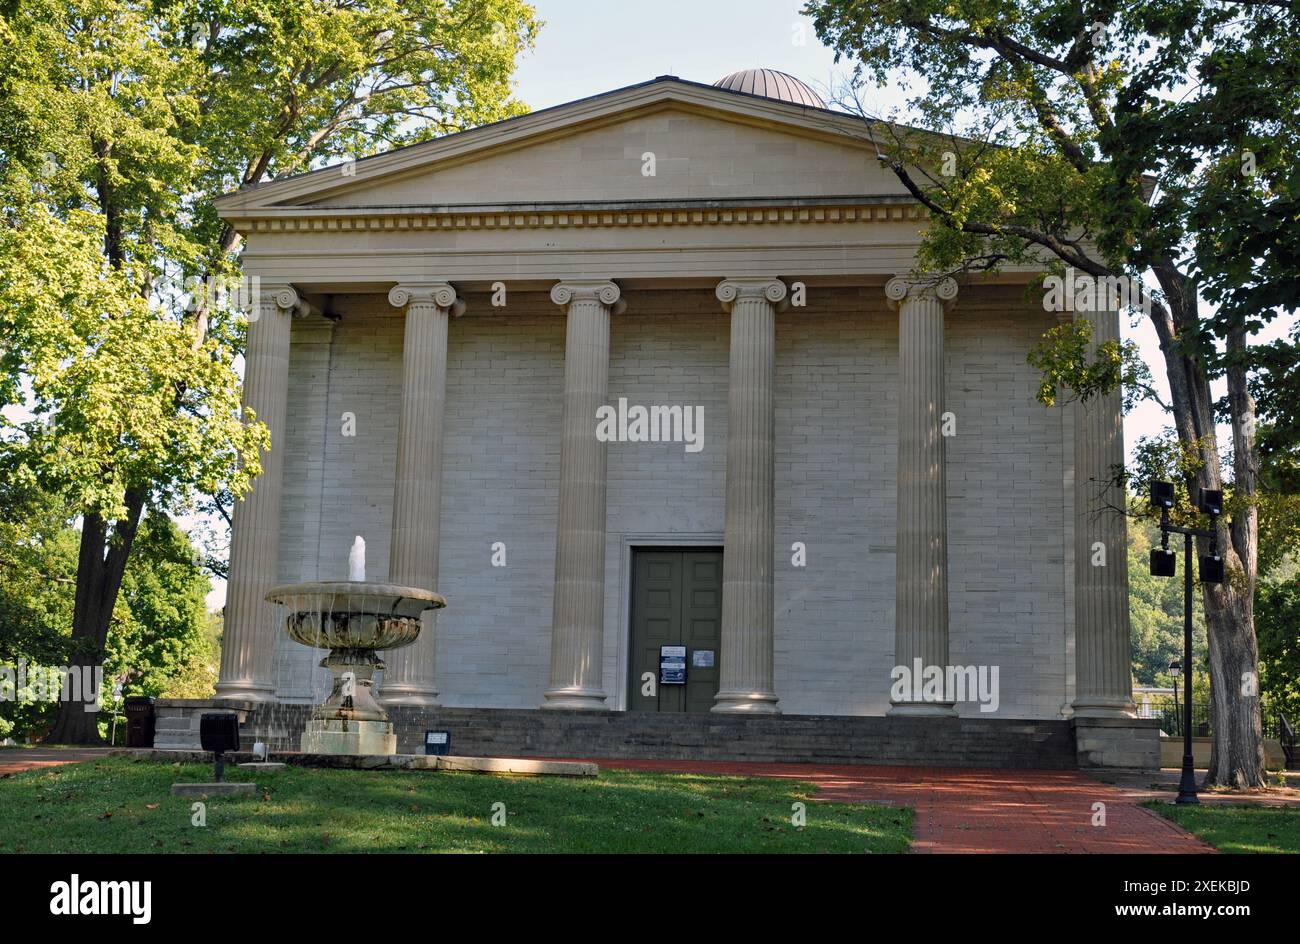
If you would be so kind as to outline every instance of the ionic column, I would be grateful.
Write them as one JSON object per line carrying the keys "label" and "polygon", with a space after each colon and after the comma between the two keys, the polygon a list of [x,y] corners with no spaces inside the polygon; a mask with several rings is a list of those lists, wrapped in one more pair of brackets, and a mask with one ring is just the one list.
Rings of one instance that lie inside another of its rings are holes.
{"label": "ionic column", "polygon": [[[1124,491],[1113,483],[1114,471],[1124,465],[1121,392],[1117,389],[1074,404],[1075,514],[1075,618],[1076,694],[1073,704],[1075,717],[1132,716],[1130,616],[1128,605],[1127,546]],[[1093,326],[1088,355],[1093,356],[1100,345],[1120,339],[1118,312],[1078,313]]]}
{"label": "ionic column", "polygon": [[294,288],[288,285],[262,285],[257,304],[256,317],[249,325],[242,398],[244,416],[252,412],[270,431],[270,449],[261,455],[262,470],[249,491],[234,507],[220,674],[215,697],[226,700],[275,701],[272,673],[273,644],[282,617],[277,606],[264,601],[265,595],[279,580],[280,519],[286,423],[290,329],[293,313],[304,306]]}
{"label": "ionic column", "polygon": [[[387,295],[392,306],[405,308],[402,387],[388,577],[392,583],[427,590],[437,590],[438,573],[442,444],[449,312],[463,309],[453,287],[443,282],[397,285]],[[437,706],[436,669],[436,610],[423,614],[421,632],[413,644],[390,652],[378,698],[386,705]]]}
{"label": "ionic column", "polygon": [[[895,277],[886,286],[887,299],[899,311],[899,377],[897,499],[895,663],[914,675],[917,658],[923,669],[934,666],[945,672],[949,659],[949,633],[945,439],[942,434],[944,406],[944,315],[946,305],[955,299],[958,285],[950,278],[931,286]],[[889,714],[954,715],[953,702],[908,700],[894,701]],[[920,691],[920,680],[914,680],[913,691]]]}
{"label": "ionic column", "polygon": [[775,319],[778,305],[786,298],[786,284],[771,278],[745,278],[720,281],[714,292],[730,315],[730,335],[724,557],[719,691],[712,711],[779,714],[774,686],[774,647],[775,425],[773,390],[775,369]]}
{"label": "ionic column", "polygon": [[541,707],[555,709],[603,709],[606,696],[603,690],[603,631],[606,507],[606,445],[596,438],[597,410],[607,403],[610,313],[620,304],[620,289],[612,280],[558,282],[551,290],[551,300],[566,309],[565,370],[550,673],[550,682]]}

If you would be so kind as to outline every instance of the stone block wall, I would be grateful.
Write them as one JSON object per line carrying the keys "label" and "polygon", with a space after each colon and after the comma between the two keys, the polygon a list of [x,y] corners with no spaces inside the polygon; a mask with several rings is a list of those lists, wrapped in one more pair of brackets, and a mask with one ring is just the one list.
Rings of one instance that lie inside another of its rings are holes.
{"label": "stone block wall", "polygon": [[[794,714],[869,715],[886,711],[893,663],[897,322],[879,289],[812,289],[806,308],[790,308],[777,319],[776,596],[775,675],[781,710]],[[442,506],[441,591],[450,604],[438,617],[438,678],[443,704],[461,707],[533,708],[547,686],[564,345],[564,317],[543,292],[511,292],[506,308],[493,308],[487,295],[467,294],[468,313],[450,324]],[[1026,307],[1019,289],[969,288],[946,318],[949,405],[958,433],[948,443],[951,651],[955,664],[999,665],[1000,718],[1059,718],[1072,692],[1071,461],[1068,410],[1047,410],[1033,400],[1037,379],[1024,358],[1049,321]],[[689,289],[624,292],[628,310],[612,320],[609,396],[638,405],[703,405],[706,445],[695,454],[674,443],[610,444],[604,670],[609,708],[624,707],[631,547],[639,543],[721,544],[724,506],[728,323],[709,286]],[[280,578],[288,580],[342,578],[354,534],[366,538],[369,577],[386,576],[403,316],[381,296],[335,296],[338,324],[311,318],[294,322]],[[276,633],[275,678],[282,701],[304,703],[321,701],[329,687],[316,653]],[[806,544],[808,567],[791,567],[791,544]],[[490,566],[493,543],[505,544],[507,567]],[[343,435],[344,413],[355,416],[355,436]],[[971,703],[961,713],[987,718]]]}

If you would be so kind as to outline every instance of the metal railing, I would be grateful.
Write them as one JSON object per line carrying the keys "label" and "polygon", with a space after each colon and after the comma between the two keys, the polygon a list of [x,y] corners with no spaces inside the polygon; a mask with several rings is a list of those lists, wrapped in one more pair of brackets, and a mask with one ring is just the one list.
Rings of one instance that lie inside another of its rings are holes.
{"label": "metal railing", "polygon": [[[1172,737],[1182,737],[1183,731],[1184,707],[1180,698],[1177,702],[1173,697],[1162,696],[1150,699],[1141,706],[1140,716],[1159,719],[1162,732]],[[1266,705],[1260,710],[1264,737],[1285,741],[1294,737],[1289,722],[1282,713]],[[1192,703],[1192,733],[1194,737],[1207,737],[1211,735],[1211,710],[1209,701],[1194,699]]]}

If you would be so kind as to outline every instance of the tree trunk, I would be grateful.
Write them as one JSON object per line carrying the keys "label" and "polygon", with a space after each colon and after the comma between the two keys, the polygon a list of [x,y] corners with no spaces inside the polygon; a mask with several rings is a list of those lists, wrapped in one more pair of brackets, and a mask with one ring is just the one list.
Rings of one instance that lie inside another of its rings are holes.
{"label": "tree trunk", "polygon": [[[1253,602],[1258,536],[1254,496],[1254,407],[1246,390],[1244,365],[1228,369],[1234,445],[1234,488],[1249,501],[1235,512],[1227,529],[1220,523],[1219,551],[1224,560],[1225,584],[1203,585],[1210,667],[1212,756],[1205,783],[1240,789],[1264,785],[1263,747],[1258,690],[1258,651],[1253,619]],[[1198,498],[1198,488],[1222,489],[1221,464],[1210,388],[1203,361],[1181,344],[1182,338],[1194,336],[1200,325],[1195,289],[1170,259],[1152,266],[1170,304],[1167,310],[1159,306],[1151,314],[1164,356],[1175,428],[1185,451],[1200,458],[1203,467],[1186,481],[1193,502]],[[1230,333],[1228,347],[1244,351],[1245,333]],[[1197,539],[1198,553],[1209,553],[1208,541]]]}
{"label": "tree trunk", "polygon": [[[1204,599],[1208,628],[1211,710],[1212,751],[1205,784],[1245,789],[1265,786],[1264,755],[1259,695],[1257,645],[1253,621],[1253,602],[1249,592],[1230,584],[1235,575],[1225,568],[1225,585],[1205,587]],[[1234,578],[1240,579],[1239,569]]]}
{"label": "tree trunk", "polygon": [[[114,523],[111,533],[101,516],[92,513],[84,516],[79,552],[72,632],[72,649],[69,670],[82,673],[82,679],[97,669],[102,673],[105,643],[130,550],[137,532],[144,501],[143,491],[131,490],[125,495],[127,515]],[[57,719],[44,740],[49,743],[98,745],[104,743],[98,728],[98,712],[81,700],[61,699]]]}
{"label": "tree trunk", "polygon": [[1215,629],[1208,633],[1211,682],[1212,752],[1205,784],[1244,789],[1264,786],[1264,756],[1259,691],[1257,641],[1254,628],[1253,608],[1258,556],[1258,514],[1255,502],[1258,471],[1255,437],[1255,405],[1247,384],[1246,352],[1247,332],[1239,319],[1228,331],[1226,348],[1230,361],[1227,369],[1228,399],[1233,442],[1234,507],[1228,528],[1220,527],[1220,548],[1225,560],[1225,584],[1217,586],[1206,584],[1204,598],[1207,623]]}

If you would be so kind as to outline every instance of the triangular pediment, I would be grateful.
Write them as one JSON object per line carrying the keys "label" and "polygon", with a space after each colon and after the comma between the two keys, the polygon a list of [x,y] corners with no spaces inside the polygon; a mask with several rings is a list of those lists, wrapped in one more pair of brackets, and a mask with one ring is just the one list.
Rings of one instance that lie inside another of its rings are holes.
{"label": "triangular pediment", "polygon": [[339,209],[683,201],[862,196],[907,196],[896,177],[878,164],[865,122],[853,116],[667,78],[646,83],[358,161],[244,189],[217,200],[222,217],[237,218]]}

